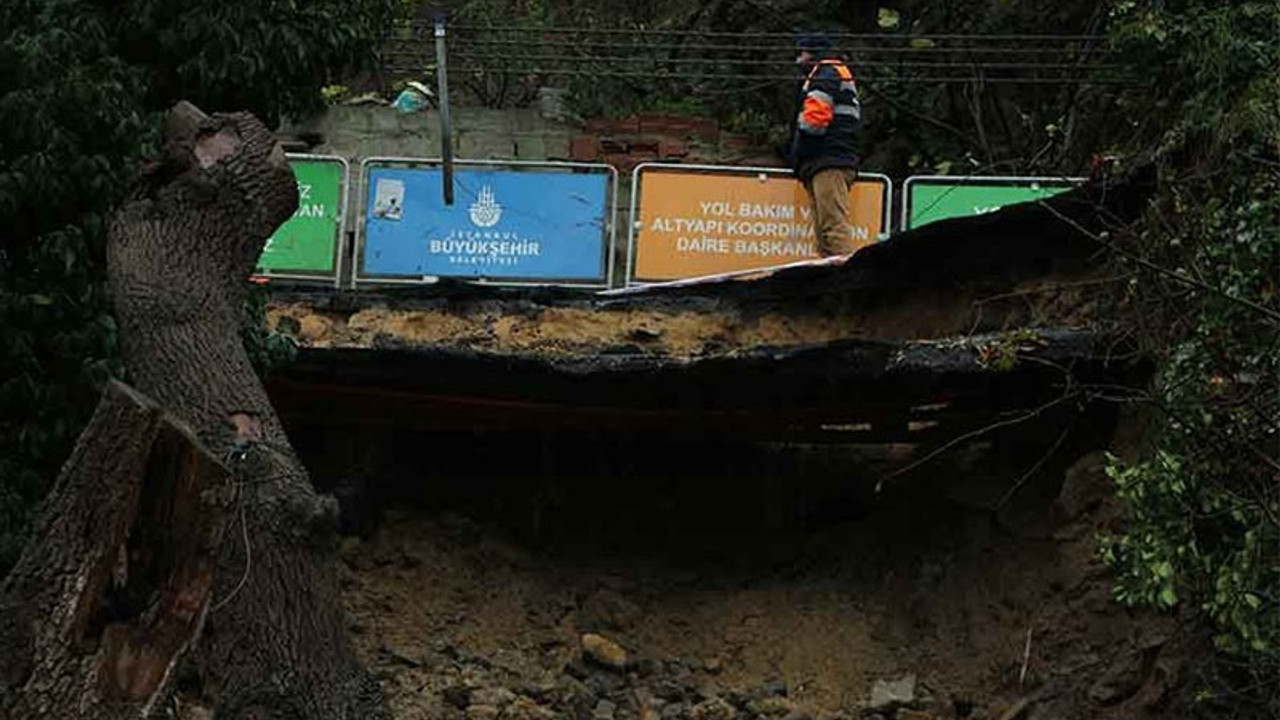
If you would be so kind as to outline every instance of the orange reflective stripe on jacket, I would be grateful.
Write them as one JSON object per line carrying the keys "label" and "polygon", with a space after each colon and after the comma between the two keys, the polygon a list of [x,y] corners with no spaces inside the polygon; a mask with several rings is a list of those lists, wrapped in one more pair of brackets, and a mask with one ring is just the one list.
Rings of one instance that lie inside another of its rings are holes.
{"label": "orange reflective stripe on jacket", "polygon": [[831,102],[809,94],[804,100],[801,118],[802,123],[812,129],[826,128],[834,118],[834,109]]}
{"label": "orange reflective stripe on jacket", "polygon": [[842,81],[852,81],[853,77],[852,73],[844,63],[838,60],[830,59],[826,60],[820,61],[819,65],[826,65],[833,66]]}
{"label": "orange reflective stripe on jacket", "polygon": [[821,67],[826,66],[833,67],[842,81],[853,81],[854,78],[852,73],[842,60],[835,59],[825,59],[815,63],[806,80],[806,84],[810,83]]}

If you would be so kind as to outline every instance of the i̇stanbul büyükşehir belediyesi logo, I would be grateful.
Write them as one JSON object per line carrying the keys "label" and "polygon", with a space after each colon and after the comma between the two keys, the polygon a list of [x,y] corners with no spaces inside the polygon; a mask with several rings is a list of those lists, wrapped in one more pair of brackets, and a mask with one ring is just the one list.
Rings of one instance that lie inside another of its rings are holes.
{"label": "i\u0307stanbul b\u00fcy\u00fck\u015fehir belediyesi logo", "polygon": [[476,201],[469,207],[469,215],[472,223],[479,227],[485,228],[492,227],[500,221],[502,213],[502,206],[497,203],[495,196],[490,186],[486,185],[481,188]]}

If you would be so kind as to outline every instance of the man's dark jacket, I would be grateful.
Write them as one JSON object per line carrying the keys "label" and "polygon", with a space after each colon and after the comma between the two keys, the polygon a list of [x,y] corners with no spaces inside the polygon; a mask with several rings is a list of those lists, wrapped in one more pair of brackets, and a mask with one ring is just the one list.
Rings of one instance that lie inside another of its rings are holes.
{"label": "man's dark jacket", "polygon": [[830,168],[857,168],[859,160],[855,148],[855,136],[861,124],[861,109],[856,86],[852,74],[840,59],[833,57],[817,59],[812,65],[803,67],[804,73],[797,94],[796,111],[792,120],[794,129],[789,160],[798,177],[806,182],[819,171]]}

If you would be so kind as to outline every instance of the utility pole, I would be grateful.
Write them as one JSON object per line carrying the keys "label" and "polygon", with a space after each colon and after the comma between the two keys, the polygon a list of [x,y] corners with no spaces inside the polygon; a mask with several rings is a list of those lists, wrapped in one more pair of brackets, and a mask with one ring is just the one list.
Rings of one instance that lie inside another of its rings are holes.
{"label": "utility pole", "polygon": [[453,171],[453,156],[452,152],[450,108],[448,90],[446,48],[446,11],[442,9],[436,12],[433,17],[437,72],[438,97],[441,126],[443,185],[443,198],[446,206],[452,206],[454,198]]}

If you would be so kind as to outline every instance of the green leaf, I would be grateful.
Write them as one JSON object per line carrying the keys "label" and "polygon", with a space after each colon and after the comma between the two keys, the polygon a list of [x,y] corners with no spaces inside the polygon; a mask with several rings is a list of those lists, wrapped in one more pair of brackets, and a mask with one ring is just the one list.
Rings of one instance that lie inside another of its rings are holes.
{"label": "green leaf", "polygon": [[878,11],[877,23],[881,29],[893,29],[898,27],[900,23],[900,16],[899,12],[890,8],[881,7]]}

